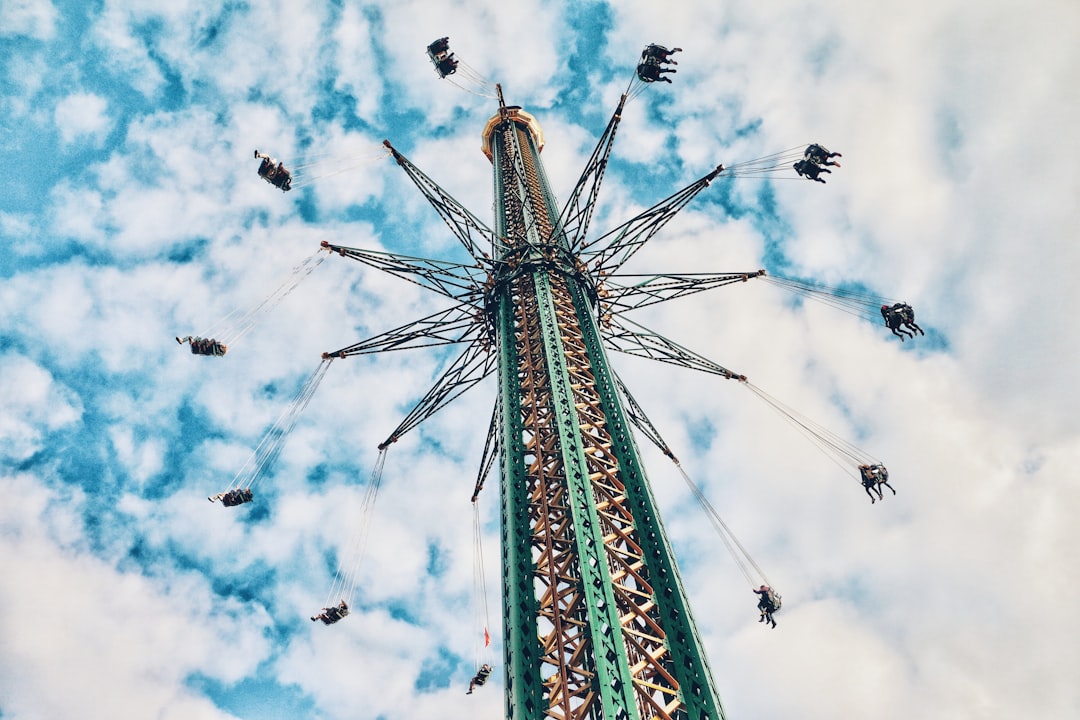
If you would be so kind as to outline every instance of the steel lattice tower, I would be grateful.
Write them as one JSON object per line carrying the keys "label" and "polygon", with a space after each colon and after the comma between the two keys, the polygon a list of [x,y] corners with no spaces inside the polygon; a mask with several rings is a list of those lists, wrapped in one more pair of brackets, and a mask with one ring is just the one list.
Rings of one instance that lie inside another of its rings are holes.
{"label": "steel lattice tower", "polygon": [[544,141],[536,120],[518,108],[503,108],[485,127],[483,143],[494,167],[497,235],[506,242],[497,248],[501,271],[493,277],[488,295],[497,328],[504,618],[508,718],[519,720],[547,718],[577,719],[664,718],[716,719],[724,717],[707,663],[601,339],[594,286],[560,226],[558,209],[539,158]]}
{"label": "steel lattice tower", "polygon": [[631,430],[632,424],[674,460],[673,455],[609,364],[608,349],[744,381],[744,377],[628,319],[628,311],[745,280],[759,273],[698,273],[682,275],[620,275],[617,270],[723,170],[721,166],[600,237],[585,239],[627,95],[623,96],[561,213],[540,162],[543,135],[537,120],[516,106],[506,106],[499,87],[499,111],[482,130],[483,151],[493,164],[496,226],[490,229],[386,141],[390,154],[430,202],[470,255],[467,264],[326,244],[327,249],[415,283],[455,301],[454,306],[323,356],[328,359],[420,347],[460,345],[463,349],[379,449],[384,449],[489,375],[497,376],[498,391],[473,500],[498,457],[501,473],[502,570],[507,718],[511,720],[721,720],[725,717]]}

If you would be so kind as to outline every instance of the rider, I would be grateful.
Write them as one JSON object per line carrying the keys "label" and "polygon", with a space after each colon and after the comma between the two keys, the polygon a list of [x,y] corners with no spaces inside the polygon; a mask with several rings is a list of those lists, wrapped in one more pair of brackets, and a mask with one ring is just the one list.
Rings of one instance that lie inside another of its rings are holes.
{"label": "rider", "polygon": [[344,617],[349,614],[349,609],[345,600],[341,600],[338,606],[334,606],[323,609],[319,615],[309,618],[313,621],[321,621],[326,625],[332,624],[340,620]]}
{"label": "rider", "polygon": [[431,43],[427,49],[429,54],[433,56],[443,55],[448,51],[449,45],[449,36],[443,37]]}
{"label": "rider", "polygon": [[841,165],[836,162],[830,162],[830,158],[835,157],[842,157],[841,153],[830,152],[820,144],[814,143],[807,147],[804,154],[805,159],[820,165],[830,165],[839,167]]}
{"label": "rider", "polygon": [[459,61],[455,58],[454,53],[450,53],[446,57],[436,63],[437,70],[442,77],[455,73],[459,63]]}
{"label": "rider", "polygon": [[444,37],[435,41],[428,45],[427,50],[428,54],[441,78],[455,73],[459,62],[449,50],[449,37]]}
{"label": "rider", "polygon": [[282,190],[287,191],[291,189],[291,172],[285,168],[284,164],[271,156],[263,153],[255,149],[254,154],[255,159],[263,159],[258,169],[258,175]]}
{"label": "rider", "polygon": [[831,173],[831,170],[821,167],[806,159],[794,162],[793,167],[798,174],[811,180],[825,184],[825,180],[819,177],[820,172]]}
{"label": "rider", "polygon": [[864,486],[871,487],[876,484],[877,480],[876,476],[875,467],[868,464],[860,464],[859,468],[861,479]]}
{"label": "rider", "polygon": [[903,316],[897,306],[902,304],[899,303],[891,307],[887,305],[882,305],[880,311],[887,327],[891,330],[893,334],[900,337],[903,342],[906,337],[914,337],[914,333],[901,329],[901,325],[904,321]]}
{"label": "rider", "polygon": [[883,494],[881,486],[884,486],[891,490],[894,495],[896,495],[895,489],[888,483],[889,475],[887,468],[881,463],[859,465],[860,479],[868,496],[870,497],[872,504],[875,502],[873,493],[876,492],[879,499],[883,500]]}
{"label": "rider", "polygon": [[673,73],[678,72],[672,68],[664,68],[657,62],[647,60],[637,65],[637,74],[644,82],[653,82],[662,81],[672,83],[671,79],[663,76],[664,73]]}
{"label": "rider", "polygon": [[192,354],[203,355],[211,355],[220,357],[225,355],[227,351],[227,346],[222,342],[209,338],[193,337],[189,335],[183,338],[179,337],[175,338],[178,343],[182,344],[186,342],[190,344]]}
{"label": "rider", "polygon": [[276,172],[276,168],[281,165],[280,161],[268,154],[262,153],[256,148],[254,151],[254,158],[263,160],[258,170],[258,175],[265,177],[269,175],[271,176]]}
{"label": "rider", "polygon": [[759,622],[769,622],[774,629],[777,625],[772,615],[776,610],[775,603],[773,599],[771,588],[766,585],[761,585],[759,589],[752,590],[754,593],[759,595],[758,608],[760,611],[760,617]]}
{"label": "rider", "polygon": [[471,679],[469,688],[466,694],[472,694],[475,687],[483,686],[486,682],[492,671],[492,667],[488,664],[484,663],[475,676]]}
{"label": "rider", "polygon": [[915,323],[913,307],[906,303],[895,303],[891,309],[897,313],[905,327],[924,335],[926,333]]}
{"label": "rider", "polygon": [[669,58],[676,52],[681,52],[682,48],[677,47],[670,50],[660,45],[654,44],[649,44],[642,53],[642,59],[646,60],[650,58],[655,58],[658,62],[673,64],[679,64],[675,61]]}
{"label": "rider", "polygon": [[220,500],[225,507],[232,507],[253,501],[253,491],[249,488],[235,488],[207,498],[212,502]]}

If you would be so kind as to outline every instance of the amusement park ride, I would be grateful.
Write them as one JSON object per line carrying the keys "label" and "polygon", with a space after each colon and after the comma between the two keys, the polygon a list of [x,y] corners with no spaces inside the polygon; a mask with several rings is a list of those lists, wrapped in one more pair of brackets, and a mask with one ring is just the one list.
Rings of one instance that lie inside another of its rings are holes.
{"label": "amusement park ride", "polygon": [[[768,276],[765,271],[647,275],[623,274],[620,269],[682,209],[721,176],[767,176],[791,172],[792,160],[823,170],[835,155],[816,145],[725,168],[723,164],[631,219],[602,234],[589,235],[592,216],[625,104],[650,83],[670,80],[673,50],[649,45],[565,205],[558,206],[541,162],[544,136],[538,121],[521,107],[505,104],[501,87],[492,85],[499,108],[482,129],[482,150],[493,166],[495,197],[494,227],[488,227],[387,141],[384,148],[436,210],[469,255],[465,262],[427,259],[323,243],[324,249],[408,280],[453,301],[449,308],[325,355],[321,365],[230,487],[209,499],[236,506],[252,501],[251,486],[269,465],[332,360],[392,350],[456,344],[461,352],[381,446],[365,503],[374,503],[388,447],[486,377],[495,376],[497,392],[473,497],[474,503],[492,466],[499,464],[502,548],[503,666],[507,719],[627,719],[719,720],[725,716],[631,428],[636,428],[678,465],[676,458],[609,363],[608,352],[620,352],[706,372],[746,385],[850,466],[866,488],[879,494],[883,465],[790,410],[735,372],[633,321],[635,309],[758,277],[869,317],[883,298]],[[356,575],[345,567],[317,620],[329,625],[347,617]],[[450,52],[447,37],[431,43],[427,51],[440,77],[483,80]],[[180,338],[197,354],[223,355],[227,345],[219,340]],[[278,186],[286,165],[256,152],[263,160],[259,175]],[[762,585],[762,618],[779,610],[779,597]],[[887,324],[907,305],[880,307]],[[492,667],[484,663],[473,683],[482,685]]]}

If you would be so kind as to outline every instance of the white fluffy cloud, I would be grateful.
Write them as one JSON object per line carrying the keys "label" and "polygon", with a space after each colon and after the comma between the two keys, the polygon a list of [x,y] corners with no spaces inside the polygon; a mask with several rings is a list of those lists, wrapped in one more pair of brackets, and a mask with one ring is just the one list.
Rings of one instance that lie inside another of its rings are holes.
{"label": "white fluffy cloud", "polygon": [[5,18],[0,26],[0,37],[25,36],[40,40],[49,40],[54,36],[57,17],[57,10],[50,0],[1,0],[0,5],[0,17]]}
{"label": "white fluffy cloud", "polygon": [[54,119],[64,144],[70,144],[78,140],[88,140],[94,144],[99,143],[112,127],[112,121],[108,113],[108,103],[106,99],[93,93],[76,93],[63,98],[56,106]]}
{"label": "white fluffy cloud", "polygon": [[105,718],[223,718],[232,717],[185,686],[189,675],[196,672],[231,682],[251,671],[266,646],[259,629],[266,621],[234,602],[218,604],[203,578],[190,574],[157,573],[155,577],[120,571],[103,560],[63,541],[63,535],[79,534],[78,497],[65,500],[37,486],[32,475],[0,477],[0,489],[9,499],[0,516],[2,633],[0,695],[5,713],[17,718],[87,716]]}
{"label": "white fluffy cloud", "polygon": [[58,430],[79,420],[82,410],[78,396],[69,388],[57,383],[48,371],[24,356],[9,353],[0,357],[0,394],[4,399],[4,408],[0,415],[0,457],[13,462],[25,460],[44,449],[49,432]]}

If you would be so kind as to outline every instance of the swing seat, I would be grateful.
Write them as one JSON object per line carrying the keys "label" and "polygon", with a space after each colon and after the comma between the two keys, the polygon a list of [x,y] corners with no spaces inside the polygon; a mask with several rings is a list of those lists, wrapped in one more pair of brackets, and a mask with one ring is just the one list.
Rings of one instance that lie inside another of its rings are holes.
{"label": "swing seat", "polygon": [[339,621],[349,614],[349,610],[346,603],[342,601],[339,606],[324,608],[321,614],[312,619],[320,620],[326,625],[330,625]]}
{"label": "swing seat", "polygon": [[222,504],[226,507],[232,507],[253,501],[253,493],[251,489],[246,488],[226,492],[221,497]]}
{"label": "swing seat", "polygon": [[212,338],[203,338],[195,337],[190,340],[191,354],[221,357],[225,355],[227,351],[227,345]]}

